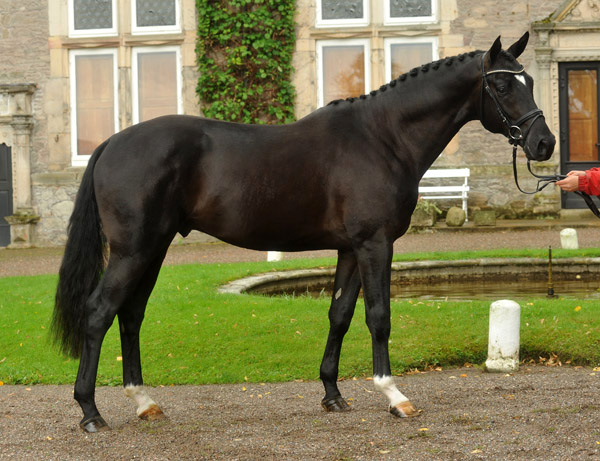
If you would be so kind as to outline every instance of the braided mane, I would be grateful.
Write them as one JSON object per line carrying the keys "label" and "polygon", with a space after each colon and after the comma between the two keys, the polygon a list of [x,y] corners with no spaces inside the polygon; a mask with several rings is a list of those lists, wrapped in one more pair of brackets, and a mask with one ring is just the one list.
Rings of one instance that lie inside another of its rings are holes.
{"label": "braided mane", "polygon": [[[364,94],[358,97],[351,97],[344,99],[339,99],[331,101],[326,105],[336,105],[342,102],[347,102],[352,103],[358,100],[362,100],[366,99],[370,96],[374,97],[378,94],[384,92],[389,88],[394,87],[399,83],[406,81],[408,77],[414,78],[420,74],[427,73],[430,69],[437,70],[443,65],[450,66],[456,61],[462,62],[467,57],[472,58],[482,53],[482,51],[471,51],[473,52],[464,53],[457,56],[448,57],[414,68],[407,72],[401,75],[396,79],[382,86],[377,90],[371,91],[368,95]],[[509,59],[516,61],[513,56],[503,51],[501,52]]]}

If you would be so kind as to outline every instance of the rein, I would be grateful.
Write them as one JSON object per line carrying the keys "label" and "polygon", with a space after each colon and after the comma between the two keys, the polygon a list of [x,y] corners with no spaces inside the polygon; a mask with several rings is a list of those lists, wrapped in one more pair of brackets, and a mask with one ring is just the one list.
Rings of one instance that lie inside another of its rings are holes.
{"label": "rein", "polygon": [[[520,186],[518,180],[516,160],[517,154],[517,147],[519,143],[523,146],[531,128],[538,118],[543,117],[543,113],[541,109],[536,108],[528,112],[512,123],[509,116],[503,109],[488,83],[487,76],[496,73],[508,73],[517,75],[524,73],[524,68],[522,65],[520,70],[499,69],[485,72],[484,63],[486,52],[481,57],[482,85],[481,107],[480,110],[482,123],[484,113],[483,109],[484,93],[484,89],[491,98],[502,121],[508,127],[508,141],[513,147],[512,155],[513,173],[516,186],[521,193],[531,195],[541,191],[549,185],[566,178],[566,175],[537,175],[531,169],[530,159],[527,160],[527,169],[532,176],[538,179],[536,189],[532,191],[525,191]],[[600,211],[589,195],[580,191],[575,191],[575,193],[583,198],[590,210],[594,213],[596,217],[600,218]],[[530,120],[531,121],[523,133],[521,125]]]}

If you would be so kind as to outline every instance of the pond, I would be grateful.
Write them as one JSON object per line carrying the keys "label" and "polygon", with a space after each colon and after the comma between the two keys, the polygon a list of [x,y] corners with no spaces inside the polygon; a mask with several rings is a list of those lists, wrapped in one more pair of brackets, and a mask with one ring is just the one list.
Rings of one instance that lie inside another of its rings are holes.
{"label": "pond", "polygon": [[[431,300],[472,300],[525,299],[535,297],[545,297],[548,293],[548,261],[536,258],[497,258],[450,261],[422,261],[394,263],[392,267],[391,297],[395,298]],[[305,295],[330,297],[333,288],[334,268],[275,272],[240,279],[221,288],[222,292],[251,293],[270,295]],[[554,293],[560,298],[573,299],[600,300],[600,258],[570,258],[553,261],[552,277]]]}

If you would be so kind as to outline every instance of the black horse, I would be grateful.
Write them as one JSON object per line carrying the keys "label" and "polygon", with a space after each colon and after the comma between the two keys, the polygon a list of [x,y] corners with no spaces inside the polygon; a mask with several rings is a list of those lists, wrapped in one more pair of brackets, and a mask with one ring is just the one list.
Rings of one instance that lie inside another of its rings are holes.
{"label": "black horse", "polygon": [[[366,320],[372,339],[374,384],[389,400],[391,414],[403,417],[419,414],[406,397],[396,388],[391,373],[388,349],[390,330],[390,271],[393,242],[406,232],[417,200],[419,180],[452,138],[466,122],[479,119],[488,131],[502,134],[522,146],[529,160],[548,160],[556,143],[533,100],[533,81],[516,59],[527,45],[528,33],[504,52],[499,37],[488,52],[479,51],[448,58],[418,67],[370,94],[331,103],[295,123],[282,126],[250,126],[187,116],[166,116],[132,126],[106,140],[92,155],[78,192],[58,284],[53,321],[54,333],[64,352],[80,358],[74,396],[83,410],[82,428],[90,433],[108,427],[95,406],[95,382],[102,341],[116,315],[120,321],[125,393],[136,401],[138,417],[154,419],[163,413],[144,391],[140,361],[139,332],[147,303],[169,245],[178,232],[185,236],[194,228],[237,246],[258,250],[301,251],[311,249],[338,249],[335,283],[329,314],[330,328],[320,373],[326,392],[321,405],[328,411],[343,411],[349,408],[337,387],[338,365],[343,338],[349,326],[361,286],[365,292]],[[105,268],[105,246],[110,249]]]}

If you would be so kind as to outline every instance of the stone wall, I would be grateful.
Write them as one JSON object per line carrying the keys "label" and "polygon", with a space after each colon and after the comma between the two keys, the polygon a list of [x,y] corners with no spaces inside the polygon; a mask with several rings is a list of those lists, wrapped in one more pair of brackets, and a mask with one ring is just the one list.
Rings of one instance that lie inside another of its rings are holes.
{"label": "stone wall", "polygon": [[[0,84],[26,83],[36,85],[32,99],[33,126],[30,138],[30,156],[31,176],[30,189],[32,212],[40,218],[32,228],[28,244],[38,246],[55,246],[65,244],[67,225],[84,167],[72,167],[71,150],[69,63],[69,49],[106,47],[119,49],[119,110],[120,130],[132,124],[131,103],[131,47],[168,45],[180,47],[182,78],[182,95],[183,113],[200,115],[196,93],[197,75],[195,60],[196,13],[194,0],[180,0],[182,32],[171,34],[135,35],[131,31],[130,4],[121,0],[117,1],[118,11],[119,36],[95,38],[69,38],[67,0],[2,0],[0,6]],[[2,136],[12,131],[0,127],[0,141],[11,145],[11,136]]]}
{"label": "stone wall", "polygon": [[[39,246],[63,245],[66,237],[66,227],[83,169],[71,167],[69,103],[69,73],[68,50],[79,47],[99,46],[88,39],[73,39],[68,37],[67,0],[1,0],[0,5],[0,79],[0,84],[35,84],[32,100],[33,125],[31,135],[31,199],[34,212],[42,218],[34,227],[32,243]],[[439,23],[419,26],[383,26],[381,1],[371,0],[371,25],[351,31],[315,28],[315,0],[297,0],[297,36],[293,82],[297,90],[296,115],[301,117],[317,109],[316,83],[316,39],[361,37],[371,39],[372,88],[383,84],[383,29],[387,27],[386,36],[407,37],[425,35],[438,37],[440,58],[469,51],[489,48],[496,37],[501,34],[505,49],[527,30],[532,31],[532,23],[548,18],[556,9],[565,4],[563,0],[534,1],[456,0],[439,0]],[[469,206],[474,207],[494,207],[500,216],[513,217],[556,214],[561,207],[557,190],[549,187],[541,194],[526,196],[517,191],[512,178],[511,149],[503,136],[490,134],[482,128],[479,122],[471,122],[463,129],[439,158],[435,167],[471,167]],[[184,113],[200,115],[195,92],[197,77],[194,48],[196,19],[193,0],[182,0],[183,30],[175,39],[180,44],[183,70]],[[175,43],[173,37],[137,38],[126,31],[120,38],[106,38],[104,46],[120,46],[119,72],[126,81],[131,68],[129,46]],[[535,50],[541,46],[537,35],[532,33],[528,47],[520,60],[535,80],[540,76]],[[124,128],[131,121],[131,109],[126,89],[121,90],[123,112],[120,116]],[[541,167],[548,173],[558,171],[559,153]],[[557,102],[553,98],[540,107],[547,113]],[[127,24],[127,8],[121,8],[120,24]],[[523,153],[519,158],[521,171],[526,172]],[[585,37],[570,34],[571,40],[585,41]],[[532,183],[523,176],[523,185],[530,188]],[[539,102],[540,85],[536,85],[535,96]],[[4,132],[0,128],[0,144]]]}
{"label": "stone wall", "polygon": [[32,172],[44,171],[47,160],[48,151],[47,144],[47,122],[45,102],[45,88],[50,72],[50,60],[48,52],[48,12],[46,0],[1,0],[0,5],[0,70],[0,84],[36,84],[36,89],[32,97],[33,126],[31,136],[31,162]]}

